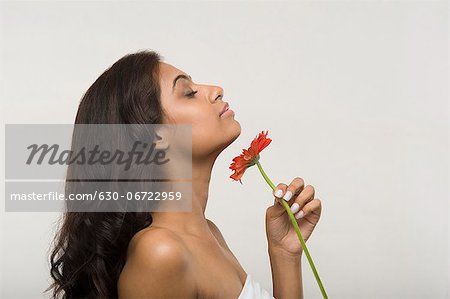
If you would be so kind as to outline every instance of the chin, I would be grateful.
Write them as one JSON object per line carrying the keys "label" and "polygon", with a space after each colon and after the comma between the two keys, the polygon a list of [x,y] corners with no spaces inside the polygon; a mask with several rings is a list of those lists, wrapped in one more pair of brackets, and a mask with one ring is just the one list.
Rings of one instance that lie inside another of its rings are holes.
{"label": "chin", "polygon": [[225,141],[226,146],[224,147],[228,147],[231,144],[240,136],[241,132],[241,126],[239,122],[237,121],[235,121],[235,125],[231,126],[229,132],[223,134],[224,138],[226,138],[226,143]]}

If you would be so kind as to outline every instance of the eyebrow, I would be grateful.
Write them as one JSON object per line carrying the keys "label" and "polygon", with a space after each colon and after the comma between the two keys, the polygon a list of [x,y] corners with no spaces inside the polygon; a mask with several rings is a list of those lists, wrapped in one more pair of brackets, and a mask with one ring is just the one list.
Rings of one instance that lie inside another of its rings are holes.
{"label": "eyebrow", "polygon": [[173,83],[172,92],[175,88],[175,86],[178,80],[180,79],[184,79],[192,81],[191,75],[190,77],[189,75],[187,76],[183,74],[179,74],[173,81]]}

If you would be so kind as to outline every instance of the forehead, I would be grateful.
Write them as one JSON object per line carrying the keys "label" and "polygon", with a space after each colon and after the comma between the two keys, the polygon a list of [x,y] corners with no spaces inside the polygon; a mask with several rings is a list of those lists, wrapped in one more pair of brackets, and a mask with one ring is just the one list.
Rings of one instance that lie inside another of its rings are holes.
{"label": "forehead", "polygon": [[186,73],[179,69],[167,63],[161,62],[159,68],[161,80],[166,83],[171,83],[171,82],[176,76],[180,74],[184,74],[187,75]]}

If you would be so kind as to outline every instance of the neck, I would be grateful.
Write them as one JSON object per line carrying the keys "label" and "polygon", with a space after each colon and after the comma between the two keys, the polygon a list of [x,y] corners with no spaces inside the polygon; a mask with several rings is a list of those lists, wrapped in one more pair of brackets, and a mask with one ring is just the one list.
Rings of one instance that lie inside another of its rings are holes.
{"label": "neck", "polygon": [[216,156],[214,156],[207,158],[203,157],[200,161],[192,160],[192,212],[182,211],[184,212],[151,212],[152,216],[152,226],[168,228],[172,230],[193,235],[203,236],[205,232],[210,232],[207,220],[205,216],[205,212],[208,199],[209,186],[212,170]]}

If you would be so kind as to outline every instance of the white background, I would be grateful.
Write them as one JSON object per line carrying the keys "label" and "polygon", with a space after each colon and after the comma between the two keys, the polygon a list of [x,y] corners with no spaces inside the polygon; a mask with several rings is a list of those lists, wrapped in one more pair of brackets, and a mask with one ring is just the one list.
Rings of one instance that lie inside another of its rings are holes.
{"label": "white background", "polygon": [[[448,139],[448,5],[446,1],[228,2],[20,2],[0,4],[0,90],[2,123],[73,123],[80,97],[101,73],[123,55],[142,49],[156,50],[171,64],[190,74],[195,82],[221,85],[242,127],[242,134],[219,158],[213,170],[207,216],[216,222],[244,269],[271,292],[271,278],[264,224],[265,210],[273,201],[270,190],[255,167],[246,172],[242,185],[229,179],[231,161],[262,130],[268,130],[273,142],[261,155],[261,162],[272,181],[288,183],[297,175],[313,186],[323,206],[322,217],[307,245],[330,298],[449,298],[448,255],[449,144]],[[48,298],[42,292],[49,283],[47,253],[58,213],[6,213],[1,209],[1,298]],[[302,260],[305,298],[322,298],[305,255]],[[0,132],[4,156],[4,129]]]}

